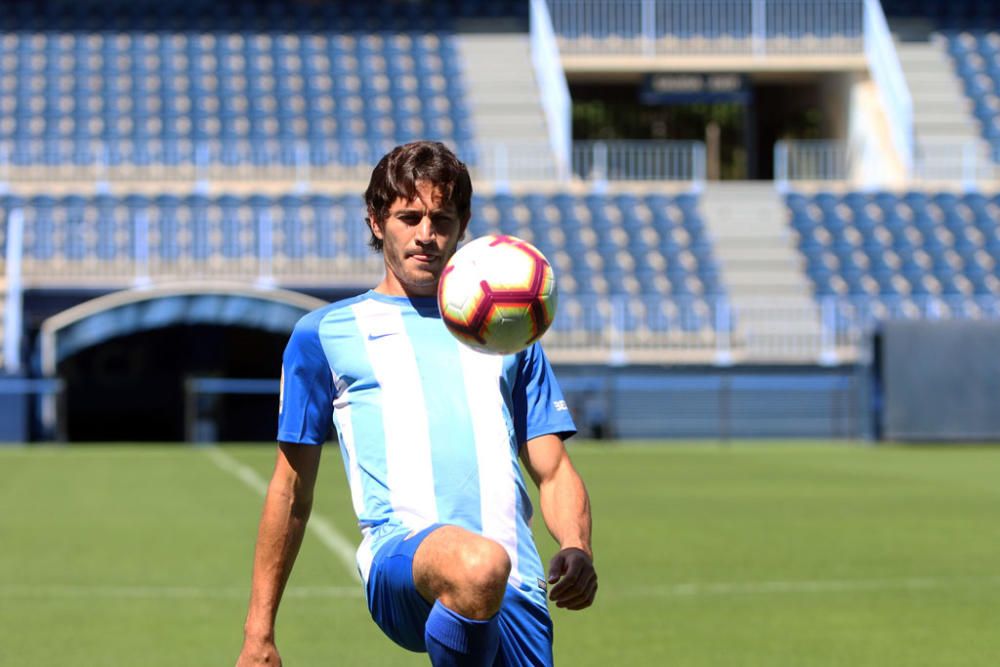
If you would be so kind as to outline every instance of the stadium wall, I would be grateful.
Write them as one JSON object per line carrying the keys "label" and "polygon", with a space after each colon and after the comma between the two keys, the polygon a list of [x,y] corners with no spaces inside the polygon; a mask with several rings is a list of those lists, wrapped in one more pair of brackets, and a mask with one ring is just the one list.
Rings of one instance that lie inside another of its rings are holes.
{"label": "stadium wall", "polygon": [[1000,323],[985,321],[887,321],[876,337],[877,394],[882,438],[887,440],[910,441],[1000,441]]}
{"label": "stadium wall", "polygon": [[590,366],[556,366],[557,374],[582,436],[604,438],[701,438],[726,440],[732,438],[827,438],[868,439],[873,437],[870,372],[867,366],[744,366],[727,367],[701,366]]}

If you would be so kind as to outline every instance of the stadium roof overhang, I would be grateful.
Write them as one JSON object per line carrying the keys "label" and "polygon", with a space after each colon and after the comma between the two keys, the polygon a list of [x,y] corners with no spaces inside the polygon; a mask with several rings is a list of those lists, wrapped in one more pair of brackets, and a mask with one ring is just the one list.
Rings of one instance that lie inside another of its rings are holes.
{"label": "stadium roof overhang", "polygon": [[116,292],[85,302],[51,317],[42,324],[39,345],[41,371],[46,378],[55,376],[58,363],[79,351],[117,337],[171,326],[194,325],[238,326],[284,334],[290,333],[301,315],[327,304],[320,299],[288,290],[221,283],[167,285]]}

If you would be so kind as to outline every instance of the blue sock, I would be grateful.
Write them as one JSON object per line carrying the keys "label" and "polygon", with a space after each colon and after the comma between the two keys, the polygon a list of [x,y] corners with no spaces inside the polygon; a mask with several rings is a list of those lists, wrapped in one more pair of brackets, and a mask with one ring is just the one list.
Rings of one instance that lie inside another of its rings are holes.
{"label": "blue sock", "polygon": [[434,604],[425,626],[425,642],[433,667],[489,667],[493,665],[499,645],[499,629],[498,614],[487,620],[476,620],[467,618],[449,609],[439,601]]}

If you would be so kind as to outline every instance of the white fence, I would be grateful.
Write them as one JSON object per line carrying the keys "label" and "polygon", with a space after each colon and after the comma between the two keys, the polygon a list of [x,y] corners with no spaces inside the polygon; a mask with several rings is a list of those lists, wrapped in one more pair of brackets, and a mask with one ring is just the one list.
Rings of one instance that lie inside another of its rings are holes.
{"label": "white fence", "polygon": [[[845,140],[783,140],[776,142],[774,149],[774,181],[780,192],[789,189],[792,182],[813,181],[837,181],[867,189],[887,186],[887,174],[878,168],[877,156],[853,149]],[[1000,168],[990,155],[988,146],[982,140],[945,139],[925,139],[915,144],[911,181],[921,183],[958,185],[966,189],[975,189],[979,184],[1000,181]]]}
{"label": "white fence", "polygon": [[833,140],[782,140],[775,143],[774,150],[774,178],[777,189],[787,190],[791,181],[846,181],[850,179],[854,166],[854,157],[846,142]]}
{"label": "white fence", "polygon": [[863,51],[864,10],[862,0],[548,0],[555,30],[561,39],[561,51],[566,54],[676,55],[678,46],[682,42],[684,54],[716,55],[723,53],[762,56],[772,54],[857,55]]}
{"label": "white fence", "polygon": [[989,147],[984,140],[945,139],[924,139],[918,142],[915,147],[913,174],[914,179],[921,181],[940,182],[960,182],[965,189],[974,188],[979,181],[996,181],[1000,176],[1000,170],[989,154]]}
{"label": "white fence", "polygon": [[573,172],[577,177],[590,181],[691,181],[697,186],[705,181],[705,144],[694,141],[620,141],[576,141],[573,146]]}

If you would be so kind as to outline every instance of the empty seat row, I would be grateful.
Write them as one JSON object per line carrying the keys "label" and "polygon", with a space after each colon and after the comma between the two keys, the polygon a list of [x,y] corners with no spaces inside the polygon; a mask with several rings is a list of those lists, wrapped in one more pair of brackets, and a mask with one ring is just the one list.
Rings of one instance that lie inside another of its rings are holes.
{"label": "empty seat row", "polygon": [[[111,157],[149,154],[144,144],[153,139],[176,146],[181,141],[266,141],[323,143],[360,141],[400,143],[418,138],[432,138],[454,143],[471,142],[474,137],[453,32],[441,29],[429,31],[337,33],[313,24],[299,32],[221,30],[213,33],[145,31],[95,33],[53,30],[0,34],[0,141],[14,145],[3,150],[23,165],[40,154],[74,163],[82,153],[77,146],[93,141],[108,142]],[[53,142],[78,144],[71,150],[54,151]],[[139,145],[134,151],[118,146],[123,142]]]}
{"label": "empty seat row", "polygon": [[[0,196],[0,209],[22,209],[26,218],[25,259],[32,261],[133,261],[138,255],[160,261],[256,258],[264,238],[275,257],[291,260],[310,258],[364,261],[371,259],[361,197],[357,195],[218,196],[46,196],[23,197]],[[709,241],[697,213],[694,196],[529,194],[518,195],[475,196],[469,232],[472,237],[493,233],[513,234],[534,243],[554,264],[563,292],[578,295],[694,298],[723,296],[725,292]]]}

